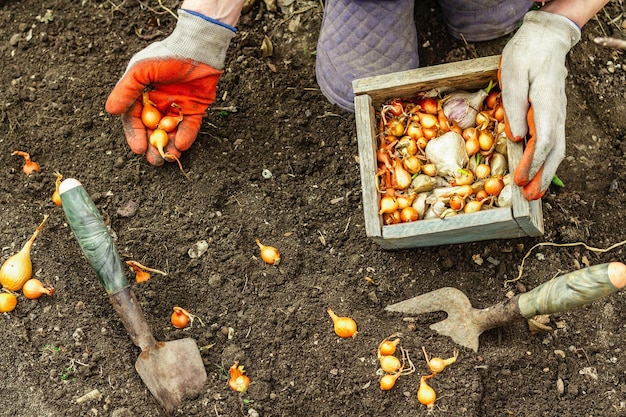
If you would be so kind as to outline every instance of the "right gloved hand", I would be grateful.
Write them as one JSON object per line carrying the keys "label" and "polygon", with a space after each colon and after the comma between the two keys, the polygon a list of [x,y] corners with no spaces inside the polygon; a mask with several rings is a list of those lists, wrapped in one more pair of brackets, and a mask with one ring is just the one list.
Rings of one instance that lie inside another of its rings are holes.
{"label": "right gloved hand", "polygon": [[197,13],[181,9],[178,13],[179,19],[173,33],[162,41],[153,43],[132,57],[123,76],[111,92],[106,103],[106,110],[113,115],[121,114],[125,136],[132,151],[137,154],[145,154],[148,161],[155,165],[162,165],[164,161],[158,151],[147,142],[151,131],[145,127],[141,119],[142,103],[143,90],[150,89],[149,98],[163,114],[172,113],[172,104],[179,106],[183,114],[183,119],[176,130],[169,134],[169,141],[165,151],[179,158],[182,151],[187,150],[195,140],[200,128],[202,119],[209,105],[215,100],[216,86],[223,69],[226,52],[231,39],[235,36],[235,29],[225,24]]}
{"label": "right gloved hand", "polygon": [[520,28],[503,50],[498,76],[500,83],[509,139],[518,141],[529,135],[524,153],[514,173],[514,182],[522,188],[523,196],[529,200],[539,199],[543,196],[565,155],[565,130],[566,108],[565,80],[567,73],[565,66],[565,58],[569,50],[580,40],[581,32],[577,25],[566,17],[553,13],[541,11],[532,11],[527,13]]}

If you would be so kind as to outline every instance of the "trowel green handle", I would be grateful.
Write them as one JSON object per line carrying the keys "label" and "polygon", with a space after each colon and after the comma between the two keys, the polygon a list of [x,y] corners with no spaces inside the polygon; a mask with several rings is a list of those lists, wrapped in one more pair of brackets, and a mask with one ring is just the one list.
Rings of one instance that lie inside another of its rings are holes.
{"label": "trowel green handle", "polygon": [[109,295],[127,287],[128,283],[120,257],[107,228],[97,208],[79,181],[71,178],[63,181],[59,187],[59,193],[64,211],[69,224],[84,254],[95,273]]}
{"label": "trowel green handle", "polygon": [[547,314],[566,311],[587,304],[617,291],[626,286],[626,265],[619,262],[612,262],[588,267],[562,275],[542,284],[530,291],[519,295],[518,303],[521,314],[526,318],[530,318],[536,315]]}

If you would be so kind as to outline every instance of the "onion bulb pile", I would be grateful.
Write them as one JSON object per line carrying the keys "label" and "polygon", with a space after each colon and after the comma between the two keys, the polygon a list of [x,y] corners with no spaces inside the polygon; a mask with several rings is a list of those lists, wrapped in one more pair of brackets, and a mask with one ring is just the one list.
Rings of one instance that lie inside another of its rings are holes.
{"label": "onion bulb pile", "polygon": [[383,105],[377,115],[379,120],[379,141],[376,152],[377,165],[376,180],[377,188],[381,196],[379,211],[385,225],[410,222],[425,219],[445,218],[460,213],[470,213],[494,207],[504,207],[512,205],[510,198],[498,198],[506,186],[511,187],[507,163],[507,141],[503,108],[499,91],[490,84],[488,88],[472,92],[454,91],[442,97],[438,93],[421,92],[413,99],[395,99]]}
{"label": "onion bulb pile", "polygon": [[[378,384],[383,391],[391,390],[395,385],[398,378],[403,375],[407,375],[414,372],[415,368],[408,355],[408,351],[403,348],[398,346],[400,342],[400,338],[395,334],[386,338],[379,344],[377,352],[380,368],[383,374]],[[400,351],[401,360],[396,355],[397,349],[401,350]]]}
{"label": "onion bulb pile", "polygon": [[14,292],[22,290],[24,296],[29,299],[35,299],[45,294],[50,296],[54,294],[54,288],[50,286],[46,286],[39,280],[32,277],[31,249],[35,240],[42,230],[49,216],[45,215],[43,220],[29,239],[16,254],[12,255],[4,262],[0,268],[0,283],[4,292],[0,292],[0,313],[6,313],[14,310],[17,304],[17,298]]}

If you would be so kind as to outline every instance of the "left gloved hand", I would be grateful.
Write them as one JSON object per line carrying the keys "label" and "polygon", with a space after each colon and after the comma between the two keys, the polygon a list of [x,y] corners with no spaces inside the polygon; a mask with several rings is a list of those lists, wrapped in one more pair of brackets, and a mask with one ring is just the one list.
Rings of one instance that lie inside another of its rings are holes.
{"label": "left gloved hand", "polygon": [[179,10],[179,19],[173,33],[162,41],[153,43],[132,57],[123,76],[111,92],[106,103],[106,110],[112,114],[121,114],[125,136],[132,151],[138,154],[145,154],[148,161],[155,165],[163,165],[163,159],[156,149],[148,144],[148,137],[151,131],[145,127],[141,119],[142,103],[142,93],[148,86],[153,90],[149,92],[149,97],[163,115],[170,113],[177,114],[179,110],[171,108],[174,102],[183,111],[183,119],[176,130],[170,134],[166,152],[178,158],[183,150],[187,150],[195,140],[200,128],[202,119],[208,107],[215,99],[216,85],[221,74],[228,46],[235,33],[234,29],[206,19],[201,15],[183,10]]}
{"label": "left gloved hand", "polygon": [[565,155],[565,130],[566,108],[565,80],[567,73],[565,66],[565,58],[570,49],[580,40],[581,32],[577,25],[566,17],[549,12],[537,11],[530,11],[526,15],[520,28],[503,50],[498,76],[502,93],[502,98],[507,126],[507,136],[514,141],[520,141],[528,134],[528,139],[524,153],[514,173],[514,180],[517,185],[523,187],[523,194],[526,199],[533,200],[541,198],[549,186],[558,167]]}

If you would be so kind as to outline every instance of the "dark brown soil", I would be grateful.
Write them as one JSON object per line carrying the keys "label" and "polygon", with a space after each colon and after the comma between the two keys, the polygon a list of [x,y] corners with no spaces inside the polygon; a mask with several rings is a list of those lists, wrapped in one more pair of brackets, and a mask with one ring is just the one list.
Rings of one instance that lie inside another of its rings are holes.
{"label": "dark brown soil", "polygon": [[[443,286],[455,286],[465,292],[475,307],[487,307],[505,299],[507,293],[530,289],[560,273],[591,264],[625,259],[622,245],[603,253],[580,245],[565,247],[542,246],[531,251],[518,284],[502,285],[516,276],[525,254],[538,242],[584,243],[593,248],[606,248],[626,239],[626,160],[626,72],[623,52],[595,45],[594,36],[624,37],[624,3],[614,0],[584,28],[582,39],[569,56],[567,156],[558,173],[566,187],[550,189],[543,200],[545,236],[389,252],[381,249],[365,235],[354,116],[328,103],[317,88],[314,72],[316,40],[323,12],[319,1],[297,0],[270,12],[262,1],[242,16],[218,89],[218,100],[208,112],[199,139],[181,159],[192,178],[188,181],[173,163],[157,169],[128,150],[119,119],[104,112],[104,102],[133,53],[171,32],[176,20],[156,2],[87,0],[5,0],[0,3],[0,51],[2,55],[0,103],[0,222],[1,262],[21,248],[46,213],[51,217],[31,251],[35,275],[55,286],[57,294],[31,302],[19,294],[17,309],[0,317],[0,402],[4,416],[154,416],[163,414],[133,368],[138,352],[115,314],[104,291],[83,256],[60,210],[51,201],[56,171],[81,181],[109,222],[122,256],[169,273],[132,286],[158,341],[192,337],[199,345],[209,378],[203,394],[181,404],[179,415],[216,416],[377,416],[437,414],[455,416],[617,416],[626,414],[625,299],[621,293],[549,319],[554,332],[531,334],[523,321],[482,334],[479,353],[461,347],[458,362],[430,381],[439,397],[433,410],[428,410],[415,399],[420,376],[426,373],[421,353],[422,345],[436,356],[449,357],[458,345],[428,328],[443,315],[430,313],[411,324],[383,310],[385,306]],[[423,66],[500,53],[507,39],[466,45],[445,34],[437,5],[428,0],[416,6]],[[418,371],[400,379],[394,389],[383,393],[378,386],[376,347],[382,339],[399,331]],[[326,311],[328,307],[357,321],[360,333],[352,340],[338,339]],[[237,359],[253,381],[245,395],[227,388],[226,371]],[[203,320],[179,331],[168,323],[174,305],[183,306]],[[277,268],[261,262],[255,238],[279,248],[283,259]],[[22,160],[10,153],[17,149],[30,152],[43,170],[29,177],[21,172]],[[273,42],[275,55],[263,59],[260,46],[266,34]],[[208,250],[197,259],[187,254],[200,240],[208,242]],[[139,204],[136,213],[128,218],[122,209],[132,202]],[[78,399],[95,389],[102,395],[80,403]],[[163,3],[176,10],[177,1]]]}

